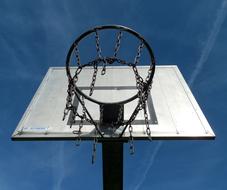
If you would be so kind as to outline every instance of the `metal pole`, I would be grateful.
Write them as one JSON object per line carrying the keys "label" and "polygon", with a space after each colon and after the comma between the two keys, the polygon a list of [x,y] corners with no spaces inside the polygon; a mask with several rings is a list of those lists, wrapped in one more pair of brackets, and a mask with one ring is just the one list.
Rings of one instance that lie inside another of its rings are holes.
{"label": "metal pole", "polygon": [[123,142],[102,142],[102,149],[103,169],[103,190],[123,190]]}

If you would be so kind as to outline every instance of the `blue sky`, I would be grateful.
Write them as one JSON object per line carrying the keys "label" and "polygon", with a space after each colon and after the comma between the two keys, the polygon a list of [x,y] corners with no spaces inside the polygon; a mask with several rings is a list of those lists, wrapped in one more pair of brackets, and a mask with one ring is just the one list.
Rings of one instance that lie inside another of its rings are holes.
{"label": "blue sky", "polygon": [[215,141],[166,141],[136,142],[136,153],[133,157],[129,155],[129,146],[125,144],[124,155],[124,188],[128,190],[187,190],[191,189],[208,190],[227,190],[226,180],[227,172],[227,155],[226,151],[227,141],[226,135],[227,111],[227,66],[226,62],[227,58],[227,21],[226,17],[227,11],[227,0],[209,0],[141,1],[116,0],[112,1],[90,1],[86,0],[70,1],[51,0],[25,1],[0,0],[0,58],[1,62],[0,77],[0,88],[1,92],[0,105],[0,190],[28,189],[32,190],[47,189],[55,190],[88,189],[102,189],[102,179],[101,146],[98,146],[97,159],[95,165],[91,165],[91,143],[85,142],[78,148],[74,147],[74,142],[11,142],[10,137],[28,104],[33,96],[47,70],[51,66],[64,66],[65,59],[68,49],[72,42],[79,34],[93,26],[105,24],[118,24],[130,27],[141,33],[152,46],[158,65],[175,64],[179,67],[217,136]]}

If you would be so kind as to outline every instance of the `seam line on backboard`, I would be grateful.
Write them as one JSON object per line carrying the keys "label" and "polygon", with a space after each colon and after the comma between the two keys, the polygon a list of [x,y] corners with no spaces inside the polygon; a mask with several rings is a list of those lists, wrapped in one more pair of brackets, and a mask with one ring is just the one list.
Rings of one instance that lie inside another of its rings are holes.
{"label": "seam line on backboard", "polygon": [[200,109],[199,106],[200,105],[198,105],[195,107],[192,101],[191,102],[191,97],[189,97],[184,85],[183,85],[181,80],[183,79],[181,77],[180,79],[177,73],[176,74],[176,69],[175,68],[173,69],[175,74],[179,80],[180,83],[183,88],[183,89],[189,100],[192,106],[195,111],[197,116],[198,116],[200,123],[201,123],[206,134],[210,133],[209,132],[205,127],[203,122],[202,122],[200,117],[198,113],[196,108],[197,107]]}
{"label": "seam line on backboard", "polygon": [[[169,105],[167,101],[165,101],[167,105],[167,108],[169,111],[173,125],[176,131],[176,134],[179,134],[180,133],[178,129],[177,130],[177,126],[175,126],[175,122],[176,124],[174,117],[173,119],[172,111],[171,113]],[[159,79],[158,73],[157,75],[156,73],[157,79],[157,80],[161,89],[163,95],[165,99],[167,99],[162,87],[160,83],[161,83]]]}

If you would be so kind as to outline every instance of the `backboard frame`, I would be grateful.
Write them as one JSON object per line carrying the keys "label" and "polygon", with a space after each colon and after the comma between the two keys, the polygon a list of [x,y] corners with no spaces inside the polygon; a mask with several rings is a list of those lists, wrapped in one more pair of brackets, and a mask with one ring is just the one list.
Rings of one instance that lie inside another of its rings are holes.
{"label": "backboard frame", "polygon": [[[154,85],[158,85],[156,81],[159,74],[159,70],[169,70],[176,75],[176,78],[179,82],[179,84],[184,92],[187,98],[194,110],[198,118],[199,119],[204,130],[204,134],[202,133],[198,134],[194,133],[188,134],[190,133],[184,134],[175,132],[177,133],[158,135],[152,133],[152,127],[158,127],[158,124],[155,124],[155,118],[151,127],[151,134],[152,140],[202,140],[215,139],[215,135],[200,108],[189,88],[184,79],[181,73],[176,65],[169,65],[167,66],[156,66],[156,73],[154,79]],[[29,129],[36,130],[35,133],[29,132],[25,130],[21,131],[21,129],[32,110],[34,106],[37,102],[39,100],[40,96],[45,88],[53,71],[60,70],[65,74],[65,67],[51,67],[48,71],[41,84],[34,96],[23,116],[12,136],[11,139],[15,141],[28,141],[41,140],[45,141],[52,140],[74,140],[79,137],[72,133],[64,133],[64,131],[57,133],[52,133],[42,125],[35,127]],[[126,141],[130,138],[126,135],[121,138],[112,137],[108,136],[104,138],[100,137],[97,137],[98,141]],[[95,136],[90,133],[90,135],[81,135],[81,140],[93,140]],[[145,133],[144,135],[135,135],[134,138],[136,140],[149,140]],[[111,68],[122,69],[126,67],[122,66],[113,66],[107,68]],[[143,68],[147,70],[148,66],[141,66],[138,68]],[[156,114],[155,115],[159,121],[160,113]],[[151,91],[151,93],[154,93],[155,87]],[[167,97],[163,97],[162,101]],[[62,105],[62,112],[64,108]],[[66,82],[67,80],[66,76],[65,78]],[[154,94],[150,95],[154,97]],[[151,101],[155,101],[152,98]],[[36,131],[42,131],[39,133]],[[61,119],[60,117],[56,119]]]}

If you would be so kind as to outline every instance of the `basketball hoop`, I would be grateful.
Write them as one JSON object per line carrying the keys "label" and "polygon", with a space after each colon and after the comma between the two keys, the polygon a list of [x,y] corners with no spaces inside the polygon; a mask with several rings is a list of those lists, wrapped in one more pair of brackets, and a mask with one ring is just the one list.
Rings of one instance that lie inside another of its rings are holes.
{"label": "basketball hoop", "polygon": [[[139,34],[133,30],[129,28],[123,26],[113,25],[109,25],[105,26],[99,26],[87,31],[78,37],[75,41],[71,46],[68,53],[66,61],[66,71],[68,79],[68,88],[67,93],[68,93],[66,105],[64,112],[63,120],[67,114],[71,111],[73,112],[73,119],[76,116],[81,118],[81,125],[85,120],[94,125],[98,136],[104,138],[106,133],[100,129],[100,125],[104,124],[108,124],[112,126],[112,128],[116,129],[123,125],[123,129],[118,137],[121,138],[125,131],[128,126],[132,129],[131,123],[134,121],[138,113],[143,109],[144,115],[144,119],[146,126],[146,131],[147,135],[151,140],[151,136],[150,128],[148,123],[148,119],[146,107],[148,95],[152,86],[152,80],[154,75],[155,69],[155,61],[153,53],[151,48],[144,38]],[[134,73],[136,82],[136,86],[138,93],[131,97],[127,99],[117,102],[106,103],[92,98],[92,93],[93,95],[98,70],[101,66],[101,75],[109,74],[107,72],[108,66],[112,65],[119,64],[123,66],[127,66],[131,68]],[[133,62],[128,61],[121,59],[118,55],[118,51],[119,51],[123,34],[131,35],[135,37],[140,42],[138,46],[137,53]],[[80,60],[79,49],[80,42],[82,41],[90,35],[94,35],[95,45],[96,45],[97,57],[91,61],[87,63],[82,64]],[[117,33],[115,48],[112,56],[106,56],[102,55],[99,33],[101,31],[108,31],[106,30]],[[85,67],[93,67],[93,73],[90,86],[90,92],[88,96],[80,90],[77,86],[78,78],[81,72]],[[140,59],[143,48],[146,48],[148,51],[150,59],[150,65],[147,76],[144,78],[140,77],[137,67],[140,63]],[[100,119],[99,123],[95,122],[91,115],[87,109],[85,104],[84,99],[88,100],[99,105],[100,107]],[[126,121],[123,120],[123,114],[124,104],[134,100],[138,98],[138,103],[132,114],[128,120]],[[77,98],[83,109],[83,113],[79,113],[75,111],[75,107],[72,102],[73,98]],[[116,114],[111,118],[104,117],[107,110],[114,110]],[[71,67],[74,65],[69,65],[71,64],[73,57],[76,61],[77,65],[75,73],[72,74]],[[75,54],[75,58],[72,55]]]}

